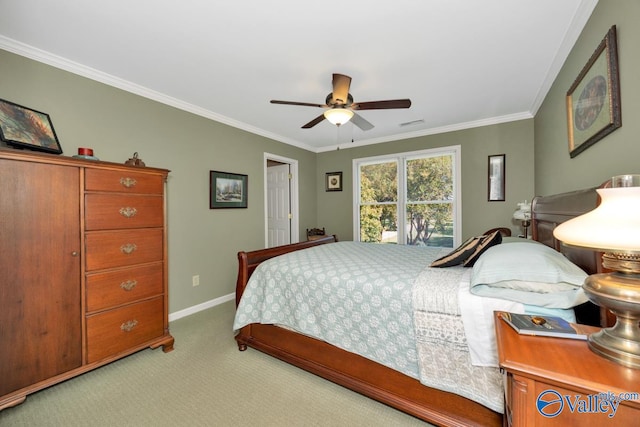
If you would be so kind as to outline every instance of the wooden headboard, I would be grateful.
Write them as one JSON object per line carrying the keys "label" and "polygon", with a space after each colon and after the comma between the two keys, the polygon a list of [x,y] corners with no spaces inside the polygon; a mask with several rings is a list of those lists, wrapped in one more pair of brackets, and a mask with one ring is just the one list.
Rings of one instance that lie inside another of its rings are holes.
{"label": "wooden headboard", "polygon": [[590,250],[562,245],[553,235],[553,230],[561,223],[595,209],[600,201],[595,187],[593,188],[543,197],[539,196],[534,198],[532,202],[532,233],[533,239],[553,248],[559,251],[589,274],[602,272],[601,259],[601,253]]}
{"label": "wooden headboard", "polygon": [[[596,189],[601,187],[594,187],[588,189],[575,191],[549,196],[536,196],[532,202],[532,218],[531,223],[533,239],[553,248],[564,254],[570,260],[589,274],[599,273],[603,272],[601,252],[564,245],[553,236],[553,231],[559,224],[596,208],[600,201]],[[595,325],[608,325],[607,314],[590,302],[576,308],[576,313],[579,322]]]}

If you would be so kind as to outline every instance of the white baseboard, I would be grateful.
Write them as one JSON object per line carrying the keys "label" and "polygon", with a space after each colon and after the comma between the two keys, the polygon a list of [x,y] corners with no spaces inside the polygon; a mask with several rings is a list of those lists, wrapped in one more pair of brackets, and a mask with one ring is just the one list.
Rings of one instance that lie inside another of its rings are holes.
{"label": "white baseboard", "polygon": [[197,305],[169,314],[168,318],[169,322],[179,319],[216,306],[229,301],[235,299],[235,293],[231,293]]}

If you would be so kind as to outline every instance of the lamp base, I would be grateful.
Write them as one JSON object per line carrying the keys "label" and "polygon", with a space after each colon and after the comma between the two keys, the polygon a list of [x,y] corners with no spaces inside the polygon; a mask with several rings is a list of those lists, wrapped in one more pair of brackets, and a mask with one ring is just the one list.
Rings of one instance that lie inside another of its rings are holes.
{"label": "lamp base", "polygon": [[640,370],[640,275],[636,274],[614,273],[597,274],[589,276],[582,287],[589,299],[596,304],[607,308],[618,317],[613,327],[604,329],[599,332],[589,336],[588,343],[591,350],[599,355],[622,365]]}
{"label": "lamp base", "polygon": [[524,230],[524,238],[527,239],[528,239],[528,228],[530,225],[530,220],[523,220],[522,222],[522,226]]}
{"label": "lamp base", "polygon": [[608,328],[600,331],[589,336],[588,341],[589,348],[595,353],[601,356],[617,363],[631,368],[640,369],[640,354],[633,354],[633,348],[637,349],[640,345],[640,342],[627,340],[611,333],[614,328]]}

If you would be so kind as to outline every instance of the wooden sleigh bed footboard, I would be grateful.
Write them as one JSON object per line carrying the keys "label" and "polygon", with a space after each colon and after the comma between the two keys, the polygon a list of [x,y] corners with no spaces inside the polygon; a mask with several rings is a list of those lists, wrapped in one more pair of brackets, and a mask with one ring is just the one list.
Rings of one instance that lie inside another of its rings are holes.
{"label": "wooden sleigh bed footboard", "polygon": [[[415,379],[358,355],[341,349],[325,342],[274,325],[250,324],[239,331],[235,338],[241,351],[251,347],[331,381],[421,419],[437,425],[450,426],[502,426],[502,414],[497,413],[480,404],[455,394],[427,387]],[[255,251],[238,253],[239,269],[236,290],[236,305],[238,304],[249,278],[257,266],[268,259],[288,252],[337,241],[334,235],[322,239]]]}
{"label": "wooden sleigh bed footboard", "polygon": [[242,329],[236,339],[241,350],[251,347],[378,401],[433,424],[445,426],[502,426],[502,415],[468,399],[457,395],[424,386],[417,380],[353,353],[348,352],[316,339],[272,325],[251,324]]}

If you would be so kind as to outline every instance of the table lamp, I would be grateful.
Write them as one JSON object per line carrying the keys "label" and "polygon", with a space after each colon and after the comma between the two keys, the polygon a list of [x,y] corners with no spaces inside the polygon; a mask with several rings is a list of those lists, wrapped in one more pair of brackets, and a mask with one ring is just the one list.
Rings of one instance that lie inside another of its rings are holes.
{"label": "table lamp", "polygon": [[530,226],[531,214],[531,204],[526,201],[518,203],[519,210],[514,211],[513,218],[521,221],[521,224],[524,230],[524,239],[528,238],[528,227]]}
{"label": "table lamp", "polygon": [[594,249],[603,252],[603,266],[613,272],[590,275],[583,285],[584,291],[591,301],[610,310],[617,318],[614,326],[590,335],[588,339],[588,345],[593,352],[627,367],[640,369],[640,175],[623,175],[614,177],[602,188],[597,190],[602,202],[596,209],[559,225],[554,231],[554,237],[568,245]]}

